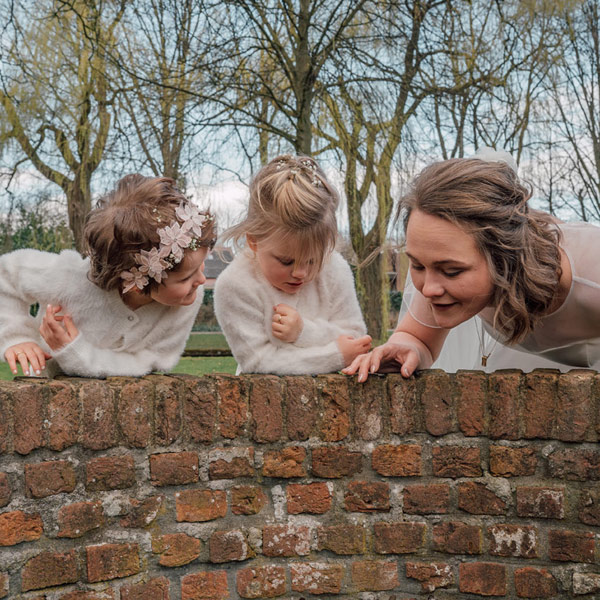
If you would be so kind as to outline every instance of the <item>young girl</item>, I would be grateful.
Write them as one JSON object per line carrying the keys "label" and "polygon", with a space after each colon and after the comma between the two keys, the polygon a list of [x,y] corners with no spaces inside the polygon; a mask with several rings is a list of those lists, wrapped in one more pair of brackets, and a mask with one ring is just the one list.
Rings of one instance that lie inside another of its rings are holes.
{"label": "young girl", "polygon": [[238,365],[238,372],[254,372],[284,374],[315,374],[339,370],[370,347],[371,339],[365,332],[365,327],[356,296],[351,270],[340,254],[334,251],[337,234],[335,213],[339,198],[315,161],[308,157],[283,155],[276,158],[260,170],[251,182],[248,213],[243,222],[226,232],[225,239],[233,239],[237,244],[244,238],[247,246],[219,276],[215,289],[215,312]]}
{"label": "young girl", "polygon": [[[176,187],[172,179],[134,175],[120,179],[115,190],[100,201],[98,208],[90,213],[84,233],[87,259],[71,250],[53,254],[30,249],[16,251],[0,257],[0,351],[15,375],[19,364],[25,374],[42,374],[49,356],[65,374],[99,377],[118,375],[140,376],[155,370],[169,370],[176,364],[183,350],[202,299],[204,259],[214,243],[214,224],[210,215],[199,211]],[[36,303],[40,305],[38,319],[30,317],[29,306]]]}
{"label": "young girl", "polygon": [[[475,323],[469,343],[468,332],[459,353],[475,346],[479,355],[479,368],[515,367],[526,370],[547,365],[565,369],[579,367],[600,370],[600,228],[588,223],[562,223],[549,215],[529,208],[527,202],[532,194],[518,180],[514,163],[506,153],[488,152],[472,159],[454,159],[433,164],[418,176],[403,203],[405,214],[406,249],[415,290],[404,297],[408,309],[387,343],[356,359],[345,373],[358,373],[359,382],[377,370],[400,370],[405,377],[418,368],[428,368],[439,355],[449,331],[468,322]],[[491,343],[485,344],[484,331],[492,337]]]}

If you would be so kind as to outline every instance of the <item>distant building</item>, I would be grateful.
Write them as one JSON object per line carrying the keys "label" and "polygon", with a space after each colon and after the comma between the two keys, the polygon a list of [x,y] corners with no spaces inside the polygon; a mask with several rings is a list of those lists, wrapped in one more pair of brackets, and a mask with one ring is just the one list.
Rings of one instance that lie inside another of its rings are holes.
{"label": "distant building", "polygon": [[205,266],[204,273],[206,278],[205,289],[213,289],[215,284],[216,279],[220,273],[224,270],[233,259],[233,253],[229,248],[215,248],[207,257],[205,261]]}

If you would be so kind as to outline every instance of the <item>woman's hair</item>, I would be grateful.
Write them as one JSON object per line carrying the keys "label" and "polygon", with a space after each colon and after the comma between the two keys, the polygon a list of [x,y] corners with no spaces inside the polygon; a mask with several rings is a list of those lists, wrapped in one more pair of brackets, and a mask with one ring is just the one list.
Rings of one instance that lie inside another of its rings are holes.
{"label": "woman's hair", "polygon": [[[90,259],[89,280],[106,291],[122,287],[123,281],[120,274],[137,266],[135,256],[143,250],[148,251],[159,247],[161,241],[157,229],[183,222],[176,215],[176,210],[182,203],[185,207],[191,203],[176,186],[174,180],[166,177],[146,177],[139,174],[130,174],[118,181],[116,189],[100,199],[97,208],[88,214],[84,231],[84,252]],[[215,242],[215,227],[214,220],[208,212],[202,212],[208,217],[202,227],[202,234],[194,245],[212,248]],[[145,286],[141,292],[148,293],[159,284],[150,279],[150,285]],[[168,271],[176,271],[180,264],[167,267]]]}
{"label": "woman's hair", "polygon": [[417,209],[424,213],[446,219],[472,235],[479,249],[486,256],[494,288],[492,302],[495,308],[493,325],[511,343],[517,343],[533,330],[538,320],[547,313],[555,298],[561,274],[560,233],[550,215],[529,208],[527,203],[532,192],[520,183],[515,171],[505,162],[492,162],[474,158],[470,159],[452,159],[435,163],[425,168],[412,183],[410,191],[401,201],[400,210],[404,210],[404,229],[406,230],[412,210]]}
{"label": "woman's hair", "polygon": [[244,221],[224,232],[224,240],[233,240],[238,247],[242,245],[246,235],[252,236],[259,241],[267,239],[276,234],[278,242],[289,243],[294,250],[294,259],[300,262],[312,262],[313,268],[319,271],[326,256],[334,249],[337,236],[337,226],[335,214],[339,201],[338,193],[328,182],[322,170],[313,158],[304,156],[280,155],[261,168],[250,183],[250,195],[248,211]]}

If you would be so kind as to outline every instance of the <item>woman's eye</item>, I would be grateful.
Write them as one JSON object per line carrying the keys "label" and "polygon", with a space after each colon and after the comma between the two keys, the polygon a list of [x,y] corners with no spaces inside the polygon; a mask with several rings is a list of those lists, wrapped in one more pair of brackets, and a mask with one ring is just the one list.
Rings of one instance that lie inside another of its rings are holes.
{"label": "woman's eye", "polygon": [[450,277],[451,278],[456,277],[462,273],[464,271],[460,270],[454,270],[450,271],[445,271],[444,274],[446,277]]}
{"label": "woman's eye", "polygon": [[415,270],[420,271],[424,269],[424,267],[422,265],[410,264],[410,268],[413,270]]}

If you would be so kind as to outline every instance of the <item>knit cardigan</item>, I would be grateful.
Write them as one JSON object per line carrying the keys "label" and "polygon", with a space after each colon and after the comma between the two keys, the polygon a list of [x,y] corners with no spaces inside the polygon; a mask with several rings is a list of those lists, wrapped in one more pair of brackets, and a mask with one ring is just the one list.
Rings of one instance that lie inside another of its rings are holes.
{"label": "knit cardigan", "polygon": [[[168,371],[177,364],[184,347],[203,297],[203,288],[199,288],[194,305],[172,307],[153,302],[134,310],[126,306],[117,290],[104,291],[87,279],[90,262],[71,249],[55,254],[28,249],[11,252],[0,257],[0,353],[3,360],[7,347],[24,342],[35,342],[51,354],[61,370],[66,374],[95,377],[118,376],[141,376],[155,370]],[[47,304],[61,305],[64,312],[71,314],[79,334],[73,341],[57,351],[50,350],[38,331]],[[37,318],[30,316],[29,307],[37,302],[40,306]],[[49,361],[48,372],[52,373],[57,367]]]}
{"label": "knit cardigan", "polygon": [[[343,358],[336,342],[338,336],[344,334],[359,338],[367,332],[355,292],[353,277],[349,266],[339,253],[334,252],[326,262],[316,278],[302,286],[296,294],[288,294],[278,290],[267,281],[252,254],[248,250],[238,254],[217,279],[214,295],[215,313],[238,365],[238,372],[285,374],[316,374],[336,371],[344,367]],[[272,335],[273,307],[280,303],[288,304],[298,311],[303,321],[303,329],[295,343],[283,342]]]}

